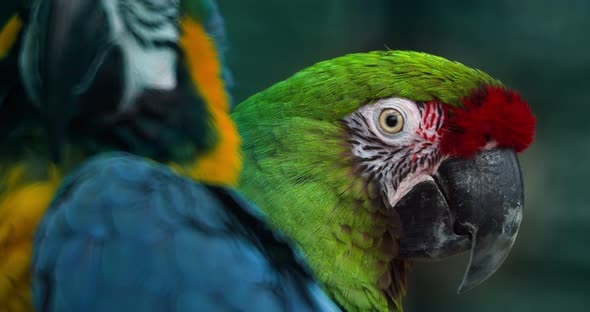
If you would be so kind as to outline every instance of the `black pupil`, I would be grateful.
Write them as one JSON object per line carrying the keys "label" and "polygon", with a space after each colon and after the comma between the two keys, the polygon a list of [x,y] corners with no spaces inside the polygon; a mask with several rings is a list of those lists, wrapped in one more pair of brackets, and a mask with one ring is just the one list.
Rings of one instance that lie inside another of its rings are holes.
{"label": "black pupil", "polygon": [[385,122],[388,127],[393,128],[398,124],[398,119],[397,115],[393,114],[391,114],[387,116]]}

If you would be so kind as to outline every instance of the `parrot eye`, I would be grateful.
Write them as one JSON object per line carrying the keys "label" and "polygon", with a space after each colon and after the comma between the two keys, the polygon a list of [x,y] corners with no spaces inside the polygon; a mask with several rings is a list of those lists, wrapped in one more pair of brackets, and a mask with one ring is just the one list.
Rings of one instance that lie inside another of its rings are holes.
{"label": "parrot eye", "polygon": [[379,116],[379,124],[382,130],[390,134],[394,134],[399,132],[403,129],[404,121],[402,114],[398,110],[391,108],[387,108],[382,111]]}

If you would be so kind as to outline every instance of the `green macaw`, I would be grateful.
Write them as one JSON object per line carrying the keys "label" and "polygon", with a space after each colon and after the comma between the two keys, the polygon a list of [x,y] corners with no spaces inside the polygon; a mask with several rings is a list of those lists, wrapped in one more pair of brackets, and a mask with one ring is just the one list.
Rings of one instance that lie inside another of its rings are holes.
{"label": "green macaw", "polygon": [[349,55],[318,63],[255,95],[238,105],[232,115],[242,138],[244,165],[238,189],[269,215],[272,224],[296,241],[325,290],[339,305],[349,311],[397,311],[402,309],[401,299],[406,291],[406,272],[411,261],[440,259],[471,249],[470,262],[458,292],[472,288],[490,276],[504,261],[515,240],[522,217],[523,191],[520,168],[515,153],[523,151],[533,140],[535,119],[527,103],[497,80],[478,70],[425,53],[402,51],[380,51]]}
{"label": "green macaw", "polygon": [[29,101],[11,97],[11,113],[30,104],[31,114],[19,114],[0,141],[0,311],[114,311],[182,311],[215,310],[292,311],[337,310],[315,282],[297,252],[280,233],[270,230],[259,211],[230,188],[236,184],[241,165],[237,131],[228,114],[230,103],[224,79],[228,77],[221,61],[222,24],[214,2],[207,0],[40,0],[31,9],[28,21],[19,27],[16,59],[18,80]]}

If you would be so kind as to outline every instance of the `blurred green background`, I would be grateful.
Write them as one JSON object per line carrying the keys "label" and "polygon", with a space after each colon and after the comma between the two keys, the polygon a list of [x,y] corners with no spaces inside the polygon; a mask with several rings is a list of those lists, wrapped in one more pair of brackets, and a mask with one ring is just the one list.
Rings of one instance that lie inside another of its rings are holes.
{"label": "blurred green background", "polygon": [[244,0],[238,1],[218,0],[225,19],[229,38],[228,61],[234,75],[235,85],[232,91],[236,103],[318,61],[349,53],[391,48],[418,50],[442,56],[483,70],[520,92],[533,108],[538,118],[536,139],[531,148],[521,155],[526,191],[525,216],[518,239],[510,256],[497,273],[480,287],[462,295],[455,295],[467,261],[466,254],[440,263],[417,264],[410,276],[409,290],[405,305],[407,311],[590,311],[586,302],[590,297],[590,200],[587,179],[590,175],[589,89],[590,81],[590,1],[583,0],[555,1],[545,0],[445,1],[416,0],[412,1],[378,0]]}

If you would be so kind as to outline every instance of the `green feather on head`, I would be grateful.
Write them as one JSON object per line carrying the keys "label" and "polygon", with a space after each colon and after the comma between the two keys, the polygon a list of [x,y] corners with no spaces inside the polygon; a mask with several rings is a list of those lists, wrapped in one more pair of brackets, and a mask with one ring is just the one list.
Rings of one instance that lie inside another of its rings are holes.
{"label": "green feather on head", "polygon": [[462,97],[469,95],[472,90],[483,85],[501,86],[500,82],[480,71],[440,57],[424,53],[408,51],[374,51],[376,52],[354,54],[318,63],[301,71],[284,81],[280,82],[248,99],[236,110],[246,112],[264,106],[263,112],[274,110],[282,116],[305,115],[320,119],[331,118],[335,120],[340,119],[372,100],[385,97],[395,96],[415,99],[417,101],[428,101],[436,98],[447,104],[459,105]]}

